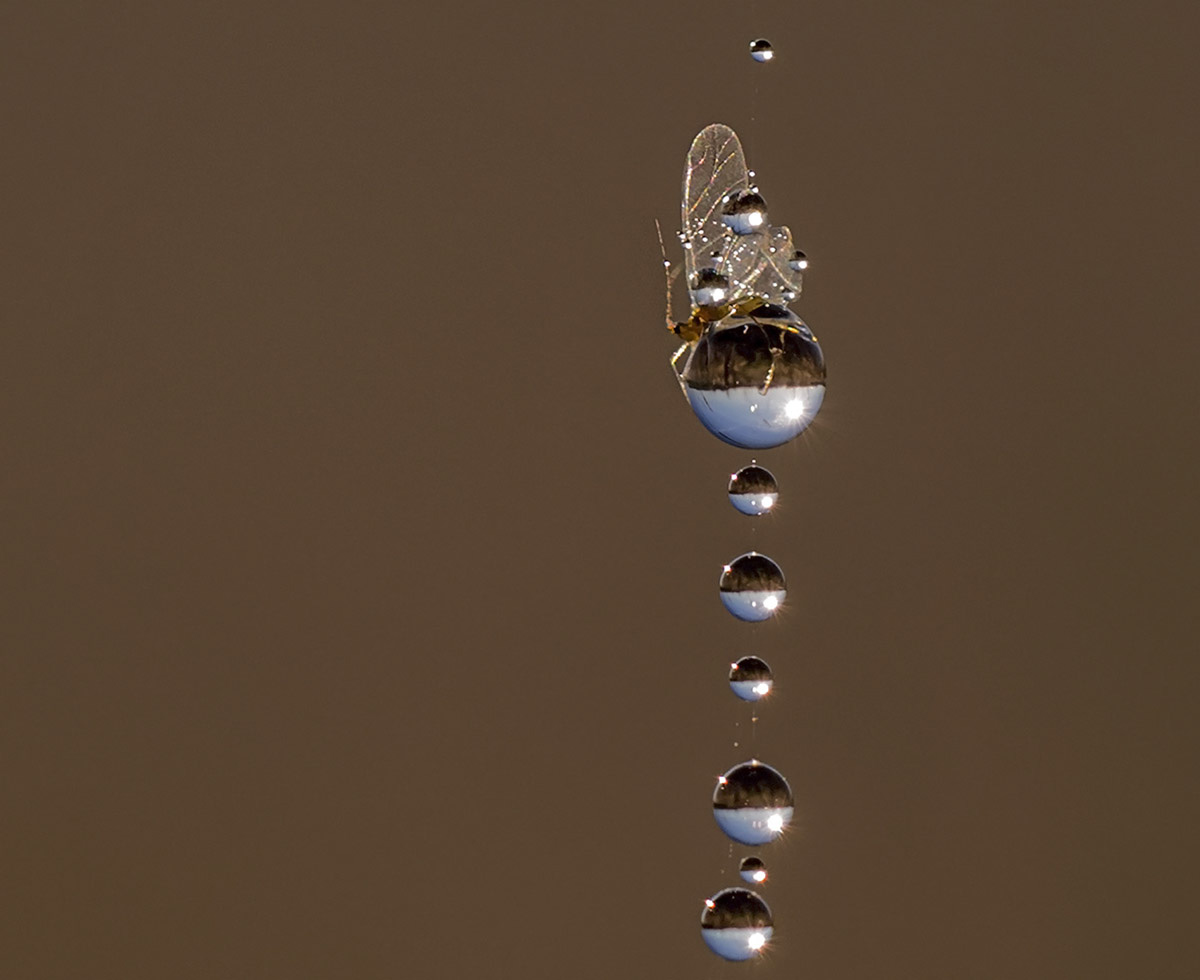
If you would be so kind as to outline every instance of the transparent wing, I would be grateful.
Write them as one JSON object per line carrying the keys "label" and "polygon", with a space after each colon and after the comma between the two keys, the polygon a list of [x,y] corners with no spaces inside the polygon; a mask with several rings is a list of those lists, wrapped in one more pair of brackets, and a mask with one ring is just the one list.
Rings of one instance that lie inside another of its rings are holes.
{"label": "transparent wing", "polygon": [[726,274],[730,281],[730,303],[736,303],[747,296],[756,295],[767,301],[785,305],[799,296],[802,286],[802,273],[788,266],[794,251],[790,230],[785,226],[771,226],[766,231],[744,236],[729,235],[722,256],[711,255],[718,269]]}
{"label": "transparent wing", "polygon": [[689,283],[699,267],[719,264],[720,260],[730,249],[732,236],[721,220],[721,208],[727,195],[748,187],[748,176],[742,146],[733,130],[722,124],[711,124],[700,132],[693,141],[687,157],[683,178],[681,216],[687,278]]}
{"label": "transparent wing", "polygon": [[788,265],[796,249],[788,226],[772,226],[767,236],[766,250],[763,254],[764,262],[755,284],[756,291],[770,302],[785,304],[801,295],[803,276],[801,271],[793,269]]}
{"label": "transparent wing", "polygon": [[682,223],[687,278],[689,285],[698,268],[713,266],[729,278],[731,290],[730,301],[734,303],[756,293],[771,302],[786,303],[800,294],[803,274],[788,267],[794,248],[790,231],[786,226],[774,226],[750,235],[734,235],[720,219],[725,197],[750,186],[742,147],[735,133],[723,124],[712,124],[696,135],[688,154],[683,178]]}

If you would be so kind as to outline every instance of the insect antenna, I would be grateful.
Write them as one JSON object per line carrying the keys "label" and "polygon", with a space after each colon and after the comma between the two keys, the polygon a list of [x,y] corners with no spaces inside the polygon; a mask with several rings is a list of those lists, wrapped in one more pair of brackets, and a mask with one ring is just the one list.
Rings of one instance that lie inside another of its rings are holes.
{"label": "insect antenna", "polygon": [[680,270],[679,266],[672,267],[672,263],[667,259],[664,242],[659,221],[655,218],[655,224],[663,262],[666,292],[666,310],[665,317],[667,328],[675,333],[676,323],[673,316],[672,305],[672,289],[674,281]]}

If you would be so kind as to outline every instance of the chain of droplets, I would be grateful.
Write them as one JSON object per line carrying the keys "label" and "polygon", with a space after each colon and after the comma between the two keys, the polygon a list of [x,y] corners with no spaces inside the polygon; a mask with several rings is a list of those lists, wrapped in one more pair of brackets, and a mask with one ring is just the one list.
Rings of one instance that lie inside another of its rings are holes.
{"label": "chain of droplets", "polygon": [[[808,427],[823,401],[825,377],[824,359],[814,335],[787,305],[799,296],[800,273],[809,264],[803,252],[793,249],[789,229],[771,227],[757,186],[730,187],[720,201],[724,245],[716,250],[702,232],[710,218],[703,216],[698,225],[707,260],[698,262],[688,232],[693,219],[692,168],[708,165],[716,182],[727,146],[734,145],[741,160],[741,146],[732,130],[714,123],[695,138],[685,174],[683,242],[688,261],[692,315],[688,322],[671,327],[685,342],[672,360],[686,399],[702,423],[723,441],[745,448],[768,448],[786,443]],[[787,828],[795,811],[791,788],[779,771],[752,757],[720,775],[712,797],[715,822],[732,842],[756,848],[776,840]],[[747,960],[762,954],[772,939],[774,924],[769,906],[751,887],[724,888],[705,901],[701,919],[702,937],[711,950],[727,960]],[[721,603],[737,619],[756,625],[773,617],[786,598],[786,581],[778,564],[753,549],[724,565],[719,584]],[[728,499],[739,513],[757,519],[771,512],[779,498],[775,475],[754,461],[730,476]],[[734,695],[751,704],[750,739],[754,739],[758,702],[772,690],[773,675],[767,662],[755,654],[742,657],[730,665],[729,682]],[[739,861],[738,874],[748,885],[761,886],[768,880],[766,863],[752,853]],[[774,50],[764,38],[751,42],[750,55],[759,64],[773,60]],[[690,353],[681,371],[676,364],[685,350]],[[749,256],[744,278],[735,274]]]}

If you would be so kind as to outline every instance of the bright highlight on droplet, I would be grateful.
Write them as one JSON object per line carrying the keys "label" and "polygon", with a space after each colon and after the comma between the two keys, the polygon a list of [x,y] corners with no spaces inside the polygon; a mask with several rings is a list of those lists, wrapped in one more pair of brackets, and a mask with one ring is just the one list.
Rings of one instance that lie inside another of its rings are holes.
{"label": "bright highlight on droplet", "polygon": [[761,500],[761,507],[765,510],[769,509],[773,506],[774,500],[771,496],[764,496]]}
{"label": "bright highlight on droplet", "polygon": [[760,932],[755,932],[749,937],[747,942],[750,949],[755,950],[762,948],[766,941],[764,934]]}
{"label": "bright highlight on droplet", "polygon": [[753,692],[758,695],[765,696],[770,690],[770,684],[766,682],[761,682],[753,685]]}
{"label": "bright highlight on droplet", "polygon": [[763,606],[768,610],[773,610],[777,608],[779,604],[779,600],[777,596],[773,595],[768,595],[763,601]]}
{"label": "bright highlight on droplet", "polygon": [[769,830],[778,833],[783,829],[784,823],[784,817],[780,814],[772,814],[767,820],[767,826]]}
{"label": "bright highlight on droplet", "polygon": [[786,404],[785,409],[785,414],[788,419],[794,421],[799,419],[804,413],[805,407],[803,401],[799,399],[794,399]]}
{"label": "bright highlight on droplet", "polygon": [[764,882],[767,877],[767,872],[764,870],[760,870],[753,873],[752,877],[755,882],[760,883]]}

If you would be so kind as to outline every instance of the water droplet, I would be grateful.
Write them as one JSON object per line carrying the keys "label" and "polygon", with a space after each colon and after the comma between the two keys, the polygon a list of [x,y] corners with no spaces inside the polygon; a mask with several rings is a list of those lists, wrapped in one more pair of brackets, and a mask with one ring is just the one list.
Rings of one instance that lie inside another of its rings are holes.
{"label": "water droplet", "polygon": [[765,882],[768,876],[765,863],[758,856],[748,856],[741,861],[739,867],[739,874],[744,881],[761,884]]}
{"label": "water droplet", "polygon": [[766,303],[745,315],[732,315],[713,325],[693,348],[680,376],[690,405],[700,422],[721,440],[741,448],[760,449],[783,445],[807,428],[819,410],[825,393],[825,365],[819,345],[802,320],[785,307]]}
{"label": "water droplet", "polygon": [[764,198],[754,190],[744,189],[735,194],[722,207],[722,220],[736,235],[748,235],[765,229],[767,225],[767,208]]}
{"label": "water droplet", "polygon": [[806,254],[802,251],[797,249],[793,253],[792,257],[788,261],[789,268],[795,271],[802,271],[808,268],[808,262]]}
{"label": "water droplet", "polygon": [[773,58],[774,54],[772,46],[768,40],[760,38],[751,42],[750,47],[750,53],[752,58],[756,61],[761,63],[769,61]]}
{"label": "water droplet", "polygon": [[713,307],[720,306],[725,303],[729,295],[729,281],[727,277],[712,268],[707,267],[699,270],[689,285],[689,289],[692,301],[698,307]]}
{"label": "water droplet", "polygon": [[713,793],[714,817],[723,831],[736,842],[751,846],[762,845],[776,840],[790,822],[794,813],[794,799],[789,785],[782,775],[772,767],[755,759],[734,767],[724,774]]}
{"label": "water droplet", "polygon": [[769,558],[756,552],[749,552],[738,557],[724,567],[719,582],[720,598],[726,609],[736,618],[749,622],[763,621],[772,617],[786,598],[786,583],[781,568]]}
{"label": "water droplet", "polygon": [[761,897],[748,889],[734,887],[724,889],[705,901],[700,923],[703,940],[709,949],[726,960],[743,961],[758,955],[773,936],[773,918],[769,907]]}
{"label": "water droplet", "polygon": [[729,674],[729,682],[734,694],[742,700],[754,702],[760,700],[769,693],[773,685],[772,671],[766,662],[755,656],[744,656],[732,665]]}

